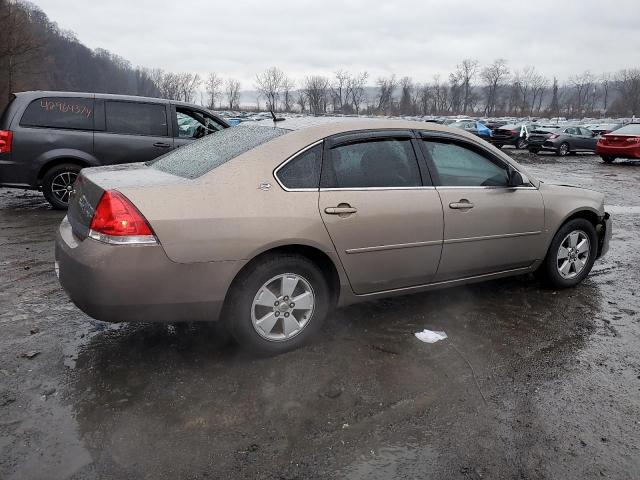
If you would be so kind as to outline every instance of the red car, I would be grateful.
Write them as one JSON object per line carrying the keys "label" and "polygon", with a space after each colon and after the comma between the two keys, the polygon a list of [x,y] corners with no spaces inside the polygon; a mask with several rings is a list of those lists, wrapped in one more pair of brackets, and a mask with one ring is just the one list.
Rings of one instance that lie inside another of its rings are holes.
{"label": "red car", "polygon": [[640,159],[640,123],[632,123],[624,126],[610,133],[603,135],[598,141],[596,147],[596,153],[600,155],[602,159],[605,163],[611,163],[617,158]]}

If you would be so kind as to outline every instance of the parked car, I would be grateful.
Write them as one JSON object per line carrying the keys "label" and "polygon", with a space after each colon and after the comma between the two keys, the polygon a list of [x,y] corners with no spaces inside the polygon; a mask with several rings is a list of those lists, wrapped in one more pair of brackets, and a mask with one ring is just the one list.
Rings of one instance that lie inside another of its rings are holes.
{"label": "parked car", "polygon": [[617,158],[640,159],[640,123],[630,123],[608,134],[603,135],[598,141],[596,147],[596,153],[601,156],[602,160],[606,163],[611,163]]}
{"label": "parked car", "polygon": [[490,139],[492,135],[492,131],[487,127],[479,121],[469,120],[461,120],[450,124],[449,126],[462,129],[486,140]]}
{"label": "parked car", "polygon": [[608,124],[597,124],[592,127],[586,127],[590,130],[598,135],[602,135],[610,133],[622,127],[624,125],[621,123],[610,123]]}
{"label": "parked car", "polygon": [[56,235],[55,256],[59,280],[73,302],[90,316],[105,321],[223,321],[240,344],[258,353],[273,354],[295,348],[317,331],[332,307],[381,298],[537,271],[554,288],[575,286],[587,276],[595,260],[607,251],[612,226],[600,192],[538,181],[504,153],[465,131],[424,122],[381,120],[353,120],[323,124],[298,130],[254,125],[230,128],[148,163],[82,169],[68,212]]}
{"label": "parked car", "polygon": [[542,151],[550,151],[555,153],[560,156],[565,156],[571,153],[580,152],[594,152],[596,147],[597,135],[593,132],[584,127],[576,126],[564,126],[553,130],[541,128],[532,131],[529,137],[528,148],[530,152],[536,153]]}
{"label": "parked car", "polygon": [[528,128],[526,124],[507,124],[493,130],[491,141],[497,148],[501,148],[505,145],[511,145],[518,149],[525,149],[527,146],[527,141],[529,134]]}
{"label": "parked car", "polygon": [[0,138],[4,139],[0,152],[0,186],[40,190],[54,208],[63,209],[67,207],[73,184],[80,170],[85,167],[147,161],[205,135],[229,127],[226,122],[202,107],[186,103],[154,98],[86,93],[33,91],[15,94],[0,118]]}

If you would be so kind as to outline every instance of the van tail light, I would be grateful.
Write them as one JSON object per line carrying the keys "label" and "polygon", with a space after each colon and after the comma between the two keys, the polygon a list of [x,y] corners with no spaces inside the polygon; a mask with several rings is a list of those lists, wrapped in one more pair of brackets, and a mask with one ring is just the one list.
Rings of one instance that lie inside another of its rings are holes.
{"label": "van tail light", "polygon": [[554,139],[559,137],[559,135],[557,134],[551,134],[548,138],[550,139]]}
{"label": "van tail light", "polygon": [[0,153],[11,153],[12,149],[13,132],[8,130],[0,130]]}
{"label": "van tail light", "polygon": [[90,227],[89,237],[102,242],[113,244],[158,244],[157,240],[148,222],[131,201],[118,191],[110,190],[104,192],[95,210]]}

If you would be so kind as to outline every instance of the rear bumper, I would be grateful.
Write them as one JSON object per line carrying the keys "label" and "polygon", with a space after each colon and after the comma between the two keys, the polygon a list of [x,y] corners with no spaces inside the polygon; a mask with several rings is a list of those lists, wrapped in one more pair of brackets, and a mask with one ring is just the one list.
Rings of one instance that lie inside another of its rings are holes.
{"label": "rear bumper", "polygon": [[597,145],[596,150],[597,155],[612,156],[618,158],[640,158],[640,149],[636,146],[627,147],[605,146]]}
{"label": "rear bumper", "polygon": [[241,261],[192,263],[184,264],[171,261],[160,245],[109,245],[88,238],[81,241],[72,233],[71,226],[65,217],[56,235],[55,248],[56,265],[60,283],[75,305],[91,317],[108,322],[139,322],[211,321],[219,318],[227,290],[233,279],[245,262]]}

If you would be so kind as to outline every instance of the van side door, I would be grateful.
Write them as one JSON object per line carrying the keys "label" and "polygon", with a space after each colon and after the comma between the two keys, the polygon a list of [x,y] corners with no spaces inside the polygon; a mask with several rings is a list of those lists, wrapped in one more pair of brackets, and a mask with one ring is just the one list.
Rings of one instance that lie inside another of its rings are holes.
{"label": "van side door", "polygon": [[96,127],[94,137],[94,154],[104,165],[149,161],[173,149],[173,141],[168,120],[170,112],[168,103],[131,101],[106,99],[96,99]]}

